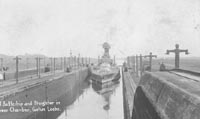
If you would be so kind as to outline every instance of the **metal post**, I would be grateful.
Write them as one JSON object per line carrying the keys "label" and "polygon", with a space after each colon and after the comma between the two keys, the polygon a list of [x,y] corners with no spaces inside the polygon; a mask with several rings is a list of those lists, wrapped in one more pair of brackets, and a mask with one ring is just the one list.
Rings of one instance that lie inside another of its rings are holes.
{"label": "metal post", "polygon": [[41,77],[40,72],[40,58],[38,58],[38,69],[39,79]]}
{"label": "metal post", "polygon": [[63,65],[62,67],[63,63],[63,58],[61,56],[61,62],[60,67],[62,71],[63,67]]}
{"label": "metal post", "polygon": [[114,54],[114,59],[113,63],[115,66],[116,61],[115,63],[115,56]]}
{"label": "metal post", "polygon": [[36,61],[36,68],[37,76],[39,76],[39,72],[38,74],[39,70],[39,66],[38,68],[39,64],[39,60],[38,62],[39,58],[37,56]]}
{"label": "metal post", "polygon": [[52,74],[53,72],[53,60],[52,62],[53,58],[52,57],[48,59],[50,59],[50,68]]}
{"label": "metal post", "polygon": [[41,70],[40,72],[41,69],[40,62],[41,64],[40,60],[44,58],[37,57],[36,60],[37,73],[37,75],[40,79],[41,77]]}
{"label": "metal post", "polygon": [[188,53],[189,55],[188,50],[185,50],[179,49],[179,45],[177,44],[174,46],[177,47],[173,50],[167,50],[166,54],[170,54],[170,52],[175,53],[175,68],[178,69],[179,68],[180,58],[180,53],[183,52],[187,55]]}
{"label": "metal post", "polygon": [[80,52],[78,55],[78,69],[80,66]]}
{"label": "metal post", "polygon": [[66,69],[66,57],[64,57],[64,72]]}
{"label": "metal post", "polygon": [[136,75],[138,78],[138,64],[139,66],[138,61],[138,55],[136,55]]}
{"label": "metal post", "polygon": [[54,58],[54,62],[52,63],[54,63],[53,65],[54,69],[53,67],[54,71],[54,75],[55,75],[56,67],[56,58],[54,56],[53,60]]}
{"label": "metal post", "polygon": [[131,60],[132,58],[132,62],[133,72],[136,72],[136,60],[135,62],[136,59],[135,58],[137,57],[133,56],[132,56]]}
{"label": "metal post", "polygon": [[29,69],[29,61],[28,63],[29,59],[30,58],[26,58],[26,69]]}
{"label": "metal post", "polygon": [[76,69],[76,56],[74,56],[74,66]]}
{"label": "metal post", "polygon": [[46,65],[46,61],[44,56],[43,60],[44,58],[44,69]]}
{"label": "metal post", "polygon": [[15,74],[16,78],[15,76],[16,80],[16,83],[18,83],[18,77],[19,69],[18,64],[19,66],[19,60],[21,60],[21,57],[20,59],[17,55],[16,58],[13,59],[16,60],[16,76]]}
{"label": "metal post", "polygon": [[151,51],[149,55],[146,55],[143,57],[147,58],[145,57],[149,57],[149,71],[151,71],[152,67],[152,58],[155,57],[156,59],[157,55],[152,55],[152,53]]}
{"label": "metal post", "polygon": [[85,57],[85,63],[87,67],[87,57]]}
{"label": "metal post", "polygon": [[70,54],[69,63],[70,67],[73,67],[73,60],[72,57],[73,59],[72,55],[72,51],[70,49]]}
{"label": "metal post", "polygon": [[98,64],[100,64],[100,56],[98,56]]}
{"label": "metal post", "polygon": [[82,66],[84,66],[84,58],[82,56]]}
{"label": "metal post", "polygon": [[3,71],[3,58],[0,58],[1,62],[1,71]]}
{"label": "metal post", "polygon": [[140,76],[142,76],[143,70],[143,66],[142,55],[140,53]]}
{"label": "metal post", "polygon": [[71,61],[70,58],[72,57],[68,57],[68,66],[71,67]]}

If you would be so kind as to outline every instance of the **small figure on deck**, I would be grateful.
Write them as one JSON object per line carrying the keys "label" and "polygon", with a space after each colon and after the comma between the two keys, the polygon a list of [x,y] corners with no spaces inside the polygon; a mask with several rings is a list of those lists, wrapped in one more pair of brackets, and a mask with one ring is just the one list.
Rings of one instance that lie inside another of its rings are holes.
{"label": "small figure on deck", "polygon": [[160,65],[160,71],[166,71],[166,68],[164,63],[162,62]]}
{"label": "small figure on deck", "polygon": [[6,73],[5,75],[6,71],[10,68],[8,67],[3,67],[3,80],[6,80]]}

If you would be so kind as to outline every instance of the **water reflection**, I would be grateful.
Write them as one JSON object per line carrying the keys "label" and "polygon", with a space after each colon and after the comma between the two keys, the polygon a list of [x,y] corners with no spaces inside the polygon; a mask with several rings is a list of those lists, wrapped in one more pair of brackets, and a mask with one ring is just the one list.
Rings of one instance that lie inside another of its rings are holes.
{"label": "water reflection", "polygon": [[[88,88],[89,88],[89,86],[90,82],[88,80],[84,80],[86,81],[80,82],[77,81],[74,86],[71,87],[70,91],[67,92],[56,100],[56,101],[61,102],[61,105],[57,106],[58,107],[62,110],[61,111],[53,112],[43,111],[45,112],[38,112],[33,114],[26,118],[29,119],[55,119],[64,112],[66,111],[66,107],[71,106],[72,106],[74,102],[78,99],[79,99],[80,95],[83,94],[84,90]],[[55,106],[54,104],[53,106]]]}
{"label": "water reflection", "polygon": [[47,115],[47,119],[122,119],[123,117],[123,105],[122,88],[121,79],[117,82],[112,82],[107,84],[101,85],[90,82],[89,83],[90,80],[88,79],[83,82],[80,82],[76,84],[75,85],[71,90],[56,100],[61,102],[60,109],[63,111],[57,112],[41,112],[34,115],[29,119],[44,119],[45,115]]}
{"label": "water reflection", "polygon": [[103,96],[103,97],[106,102],[106,103],[103,107],[103,109],[108,111],[110,108],[110,97],[113,93],[119,84],[119,81],[115,81],[117,82],[109,82],[104,84],[100,84],[93,82],[92,83],[92,87],[95,91],[96,92],[100,95]]}

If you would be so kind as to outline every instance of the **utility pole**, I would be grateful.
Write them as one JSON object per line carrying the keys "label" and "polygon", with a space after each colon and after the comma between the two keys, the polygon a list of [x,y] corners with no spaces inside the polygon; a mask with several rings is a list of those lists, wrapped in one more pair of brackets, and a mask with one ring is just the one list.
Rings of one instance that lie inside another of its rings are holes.
{"label": "utility pole", "polygon": [[16,58],[13,59],[16,60],[16,72],[15,76],[16,80],[16,83],[18,83],[18,79],[19,67],[18,68],[19,64],[19,60],[21,60],[21,57],[20,59],[17,55]]}
{"label": "utility pole", "polygon": [[115,54],[114,57],[113,64],[115,65],[116,64],[115,59]]}
{"label": "utility pole", "polygon": [[133,72],[136,72],[136,57],[135,56],[131,56],[131,65],[132,63],[131,67],[133,68]]}
{"label": "utility pole", "polygon": [[39,58],[39,64],[38,62],[39,66],[39,79],[41,76],[41,65],[40,62],[41,64],[40,60],[44,58]]}
{"label": "utility pole", "polygon": [[136,75],[138,78],[138,69],[139,71],[138,67],[139,63],[138,65],[138,55],[136,55]]}
{"label": "utility pole", "polygon": [[53,67],[52,69],[53,65],[53,58],[52,57],[48,58],[50,59],[50,68],[52,74],[53,72]]}
{"label": "utility pole", "polygon": [[45,61],[46,58],[45,57],[43,58],[44,62],[44,69],[46,65],[46,59]]}
{"label": "utility pole", "polygon": [[73,68],[73,63],[72,59],[73,61],[72,56],[72,51],[70,49],[70,57],[69,62],[70,68],[72,66]]}
{"label": "utility pole", "polygon": [[37,75],[40,79],[41,75],[41,70],[40,72],[41,69],[40,64],[40,60],[44,58],[37,57],[36,60],[37,73]]}
{"label": "utility pole", "polygon": [[129,69],[130,66],[130,56],[128,56],[127,59],[127,65]]}
{"label": "utility pole", "polygon": [[76,56],[74,56],[73,59],[73,67],[76,67]]}
{"label": "utility pole", "polygon": [[142,57],[143,57],[141,53],[140,55],[140,76],[142,76],[143,70],[143,61]]}
{"label": "utility pole", "polygon": [[34,58],[36,59],[36,70],[37,76],[39,76],[38,71],[38,57]]}
{"label": "utility pole", "polygon": [[98,56],[98,64],[100,64],[100,56]]}
{"label": "utility pole", "polygon": [[88,57],[85,57],[86,67],[88,63],[87,58]]}
{"label": "utility pole", "polygon": [[150,69],[149,69],[151,72],[152,64],[152,59],[153,57],[157,58],[157,55],[152,55],[152,53],[151,51],[149,55],[146,55],[143,57],[147,58],[145,57],[149,57],[149,65]]}
{"label": "utility pole", "polygon": [[68,62],[67,66],[70,68],[71,67],[70,62],[71,64],[70,59],[70,57],[68,57]]}
{"label": "utility pole", "polygon": [[84,58],[82,56],[82,65],[84,68]]}
{"label": "utility pole", "polygon": [[62,71],[63,68],[63,58],[62,57],[60,58],[61,62],[60,67]]}
{"label": "utility pole", "polygon": [[180,58],[180,53],[183,52],[187,55],[188,53],[189,55],[188,50],[179,49],[179,45],[177,44],[176,43],[175,48],[174,50],[167,50],[166,55],[167,53],[167,55],[171,53],[169,52],[175,53],[175,69],[178,69],[179,68]]}
{"label": "utility pole", "polygon": [[56,58],[54,56],[53,60],[54,58],[54,67],[53,65],[54,69],[53,67],[54,71],[54,75],[55,75],[56,67]]}
{"label": "utility pole", "polygon": [[1,71],[3,71],[3,58],[0,58],[1,62]]}
{"label": "utility pole", "polygon": [[66,69],[66,57],[64,57],[64,73]]}
{"label": "utility pole", "polygon": [[26,58],[26,69],[29,69],[29,58]]}
{"label": "utility pole", "polygon": [[80,52],[78,55],[78,69],[80,66]]}
{"label": "utility pole", "polygon": [[68,66],[71,67],[71,57],[68,57]]}

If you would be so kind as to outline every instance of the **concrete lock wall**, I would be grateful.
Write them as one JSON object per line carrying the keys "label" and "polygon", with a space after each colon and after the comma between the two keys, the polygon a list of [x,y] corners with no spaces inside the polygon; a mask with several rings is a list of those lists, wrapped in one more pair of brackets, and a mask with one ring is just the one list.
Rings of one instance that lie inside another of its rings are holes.
{"label": "concrete lock wall", "polygon": [[[30,69],[26,70],[20,71],[19,72],[18,76],[19,78],[28,76],[32,75],[36,75],[37,73],[37,69]],[[16,79],[15,78],[16,73],[14,72],[9,72],[5,74],[6,81],[7,80],[12,79]],[[40,71],[42,73],[44,73],[44,68],[41,68]]]}
{"label": "concrete lock wall", "polygon": [[188,92],[187,92],[173,84],[152,73],[146,73],[146,74],[142,76],[136,91],[134,98],[134,107],[132,117],[132,119],[199,119],[200,117],[200,100],[199,98],[192,95]]}
{"label": "concrete lock wall", "polygon": [[[52,81],[35,86],[32,87],[24,90],[24,91],[13,94],[6,97],[2,100],[0,101],[17,101],[25,103],[23,102],[37,101],[41,101],[41,102],[46,100],[53,101],[65,94],[68,93],[70,93],[70,90],[74,87],[76,83],[80,83],[86,79],[88,75],[88,69],[84,69],[84,70],[78,72],[74,72],[69,74],[65,74],[64,76],[60,77],[59,78]],[[21,119],[25,118],[30,115],[34,112],[30,113],[22,113],[24,112],[15,113],[11,112],[13,113],[1,113],[0,118],[1,119],[5,119],[3,118],[10,119]]]}

